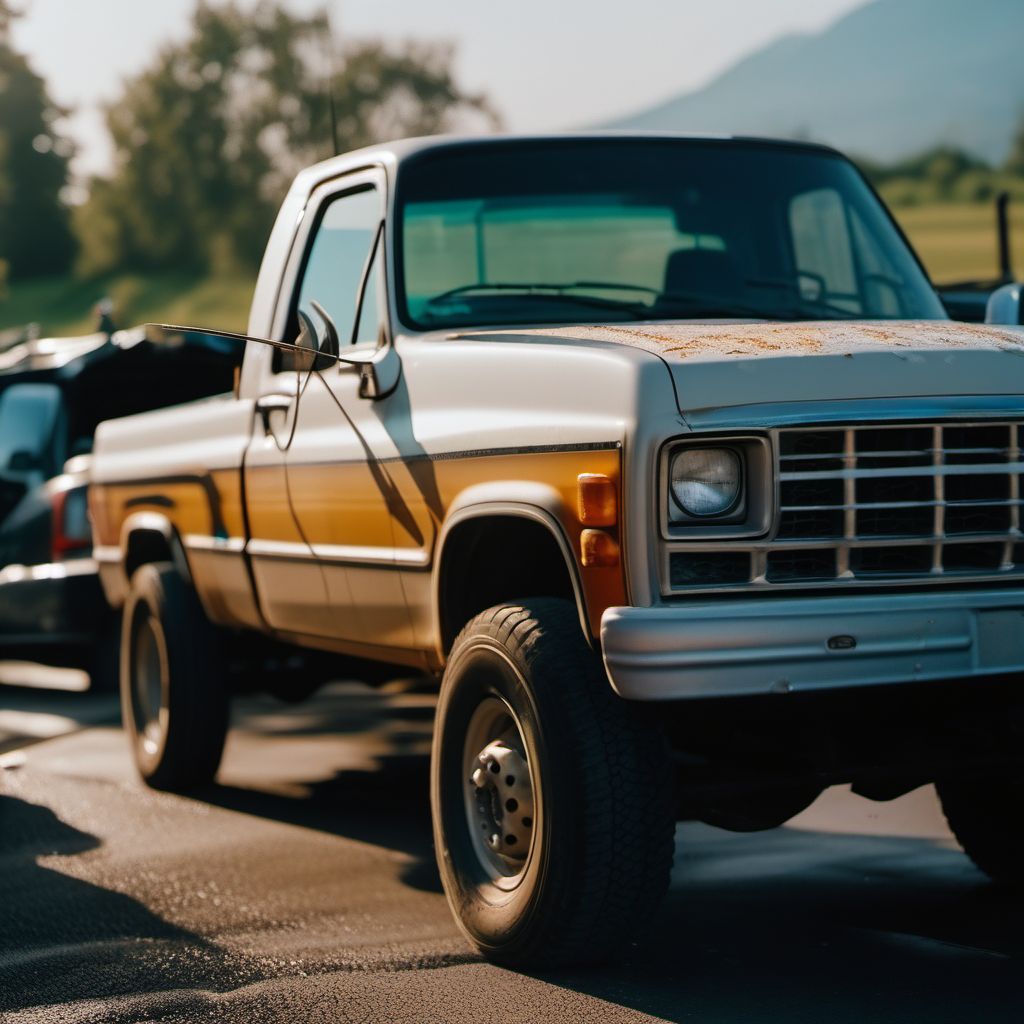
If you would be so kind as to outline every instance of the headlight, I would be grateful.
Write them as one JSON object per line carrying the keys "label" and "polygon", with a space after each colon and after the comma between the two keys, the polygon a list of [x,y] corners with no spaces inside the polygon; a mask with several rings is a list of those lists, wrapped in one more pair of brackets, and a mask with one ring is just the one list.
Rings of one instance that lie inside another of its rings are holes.
{"label": "headlight", "polygon": [[672,459],[670,473],[671,492],[675,501],[687,515],[704,518],[723,515],[734,509],[740,499],[742,488],[742,463],[739,455],[731,448],[685,448]]}

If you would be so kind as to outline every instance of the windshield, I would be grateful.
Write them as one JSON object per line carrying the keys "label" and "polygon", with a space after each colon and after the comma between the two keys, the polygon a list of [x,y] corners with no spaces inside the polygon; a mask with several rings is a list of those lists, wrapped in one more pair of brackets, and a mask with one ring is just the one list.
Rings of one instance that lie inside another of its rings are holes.
{"label": "windshield", "polygon": [[826,319],[946,319],[946,315],[925,276],[883,207],[850,163],[826,151],[740,142],[624,139],[469,145],[429,152],[404,164],[398,184],[398,291],[403,320],[420,330],[485,324],[585,322],[640,319],[749,318],[779,320]]}

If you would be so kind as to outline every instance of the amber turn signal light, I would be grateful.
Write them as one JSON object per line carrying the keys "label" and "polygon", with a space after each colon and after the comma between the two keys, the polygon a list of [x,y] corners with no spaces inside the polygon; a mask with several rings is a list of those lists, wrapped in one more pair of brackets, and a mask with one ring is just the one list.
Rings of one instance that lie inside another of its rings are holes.
{"label": "amber turn signal light", "polygon": [[619,544],[613,537],[601,530],[593,529],[584,529],[581,534],[581,562],[584,567],[613,567],[619,564]]}
{"label": "amber turn signal light", "polygon": [[617,505],[615,488],[611,479],[603,474],[582,473],[578,475],[578,516],[580,523],[586,526],[599,526],[604,527],[616,525],[617,520]]}

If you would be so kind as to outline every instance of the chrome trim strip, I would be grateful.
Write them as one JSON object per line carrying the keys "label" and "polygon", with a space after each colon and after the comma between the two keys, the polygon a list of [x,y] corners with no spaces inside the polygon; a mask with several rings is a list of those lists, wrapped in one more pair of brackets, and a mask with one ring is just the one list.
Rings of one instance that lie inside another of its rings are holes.
{"label": "chrome trim strip", "polygon": [[423,567],[430,563],[430,552],[422,549],[375,547],[366,546],[313,544],[312,549],[318,559],[329,562],[346,562],[362,564],[396,564],[408,567]]}
{"label": "chrome trim strip", "polygon": [[311,548],[307,544],[273,540],[257,539],[249,539],[246,550],[250,556],[282,559],[301,560],[313,559]]}
{"label": "chrome trim strip", "polygon": [[251,556],[289,560],[308,560],[343,564],[364,565],[395,566],[412,569],[427,566],[430,562],[430,553],[424,550],[346,545],[308,544],[273,540],[251,539],[246,549]]}
{"label": "chrome trim strip", "polygon": [[953,545],[968,544],[1002,543],[1009,536],[1017,542],[1024,540],[1024,532],[1000,531],[989,533],[932,535],[932,533],[897,537],[887,536],[872,537],[863,535],[847,540],[843,538],[815,538],[784,540],[744,541],[735,545],[721,542],[715,543],[704,541],[669,546],[670,553],[703,552],[752,551],[831,550],[843,545],[849,548],[914,547],[928,546],[936,543]]}
{"label": "chrome trim strip", "polygon": [[94,546],[93,551],[93,557],[97,562],[107,564],[116,564],[121,561],[122,555],[120,547],[116,545],[106,545],[104,546]]}
{"label": "chrome trim strip", "polygon": [[187,534],[182,538],[184,546],[189,550],[207,552],[239,554],[244,551],[246,543],[245,538],[239,537],[217,537],[199,534]]}
{"label": "chrome trim strip", "polygon": [[[835,471],[788,471],[781,473],[780,478],[783,482],[805,480],[901,478],[914,477],[928,477],[941,478],[955,476],[988,475],[1015,475],[1024,474],[1024,462],[951,465],[946,465],[939,461],[930,466],[910,467],[900,467],[888,469],[859,469]],[[934,454],[935,459],[941,460],[945,454],[940,451]]]}
{"label": "chrome trim strip", "polygon": [[64,579],[70,577],[97,574],[99,567],[95,558],[71,559],[65,562],[47,563],[29,566],[11,563],[0,570],[0,585],[19,583],[31,581]]}

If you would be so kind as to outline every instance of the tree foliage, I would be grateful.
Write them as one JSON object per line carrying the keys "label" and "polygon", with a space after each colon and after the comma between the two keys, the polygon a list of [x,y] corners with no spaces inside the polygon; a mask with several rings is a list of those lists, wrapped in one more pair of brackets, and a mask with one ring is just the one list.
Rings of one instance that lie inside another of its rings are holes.
{"label": "tree foliage", "polygon": [[1011,144],[1011,148],[1004,168],[1010,174],[1024,178],[1024,114],[1018,122],[1016,131]]}
{"label": "tree foliage", "polygon": [[940,146],[889,165],[881,165],[863,160],[859,161],[861,168],[878,188],[887,202],[894,207],[918,206],[939,203],[979,203],[992,201],[997,194],[1006,190],[1016,201],[1024,199],[1024,121],[1022,121],[1008,159],[1001,167],[993,167],[969,153],[953,147]]}
{"label": "tree foliage", "polygon": [[55,128],[62,113],[49,99],[43,80],[32,71],[24,57],[16,52],[9,43],[8,30],[15,11],[4,0],[0,0],[0,262],[7,265],[12,279],[65,270],[73,259],[74,245],[67,209],[60,198],[67,181],[71,147]]}
{"label": "tree foliage", "polygon": [[412,45],[396,48],[373,42],[342,45],[332,35],[326,13],[296,16],[272,0],[263,0],[254,10],[201,0],[194,12],[190,37],[162,50],[151,67],[126,85],[123,97],[108,109],[107,121],[115,148],[115,168],[111,178],[92,181],[89,201],[77,216],[84,249],[84,270],[99,271],[121,266],[207,270],[229,266],[252,267],[258,262],[277,207],[297,169],[333,154],[330,102],[332,92],[340,152],[397,135],[449,130],[467,118],[494,120],[484,100],[461,91],[451,75],[451,53],[447,47]]}

